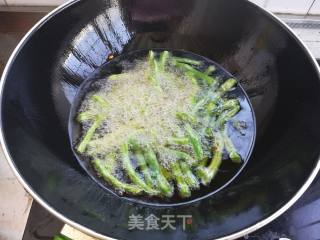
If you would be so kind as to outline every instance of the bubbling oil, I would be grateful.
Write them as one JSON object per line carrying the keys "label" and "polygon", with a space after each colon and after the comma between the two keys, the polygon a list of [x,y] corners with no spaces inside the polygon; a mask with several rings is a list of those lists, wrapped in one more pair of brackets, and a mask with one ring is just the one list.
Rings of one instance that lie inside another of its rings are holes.
{"label": "bubbling oil", "polygon": [[[165,70],[157,75],[156,79],[150,79],[150,67],[146,56],[147,51],[141,51],[126,58],[122,57],[115,65],[107,64],[98,73],[99,79],[95,79],[90,85],[95,87],[87,88],[82,100],[79,105],[77,115],[86,112],[94,116],[99,115],[103,117],[104,122],[97,130],[88,145],[83,157],[87,161],[97,157],[107,164],[114,164],[113,175],[123,182],[130,183],[130,179],[124,172],[121,163],[121,155],[118,148],[130,139],[137,140],[141,146],[151,146],[156,149],[157,158],[163,171],[170,171],[170,164],[178,159],[162,150],[168,145],[168,139],[173,137],[180,138],[185,137],[185,129],[177,117],[177,112],[191,112],[196,98],[209,89],[198,84],[194,84],[185,73],[172,64],[167,64]],[[222,186],[236,175],[241,166],[230,162],[226,153],[224,153],[222,164],[215,178],[209,186],[203,186],[198,190],[193,190],[189,200],[196,199],[216,190]],[[145,195],[133,197],[149,202],[159,203],[178,203],[182,201],[176,190],[174,196],[170,198],[150,197]],[[194,57],[190,54],[184,53],[183,57],[202,61],[201,72],[214,63],[198,56]],[[222,80],[232,76],[218,65],[214,65],[217,70],[213,75],[214,78]],[[135,154],[130,154],[130,160],[137,174],[143,179],[143,175],[139,170],[139,166]],[[89,120],[81,123],[82,136],[90,127],[91,123]],[[94,95],[106,100],[106,104],[102,106],[91,100]],[[102,183],[121,196],[131,196],[124,192],[120,192],[105,183]],[[185,146],[182,150],[192,156],[192,147]],[[111,163],[108,154],[116,154],[115,162]],[[204,151],[209,159],[212,157],[211,153]],[[213,144],[209,140],[206,144]]]}

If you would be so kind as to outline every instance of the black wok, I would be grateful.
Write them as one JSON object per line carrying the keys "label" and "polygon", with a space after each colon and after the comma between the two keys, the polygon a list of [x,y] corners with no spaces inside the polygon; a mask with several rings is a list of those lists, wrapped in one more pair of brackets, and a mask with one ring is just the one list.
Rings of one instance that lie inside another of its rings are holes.
{"label": "black wok", "polygon": [[[31,195],[57,217],[87,233],[103,239],[111,238],[120,239],[210,239],[214,238],[233,239],[253,231],[273,220],[289,208],[303,193],[315,177],[319,169],[320,135],[320,92],[319,71],[315,61],[303,44],[286,26],[273,16],[253,4],[243,0],[175,0],[135,0],[81,0],[68,3],[51,13],[29,32],[14,52],[4,72],[1,83],[1,140],[7,159],[21,182]],[[250,160],[239,176],[224,189],[204,199],[180,206],[153,206],[136,203],[117,197],[99,186],[82,170],[71,150],[67,126],[70,107],[79,86],[94,70],[103,64],[111,53],[120,54],[135,50],[150,48],[183,49],[203,56],[217,62],[239,79],[249,96],[255,112],[257,125],[257,135],[256,144]],[[192,215],[192,222],[184,231],[182,221],[175,221],[176,230],[128,230],[129,216],[140,215],[145,218],[152,214],[160,218],[164,215]]]}

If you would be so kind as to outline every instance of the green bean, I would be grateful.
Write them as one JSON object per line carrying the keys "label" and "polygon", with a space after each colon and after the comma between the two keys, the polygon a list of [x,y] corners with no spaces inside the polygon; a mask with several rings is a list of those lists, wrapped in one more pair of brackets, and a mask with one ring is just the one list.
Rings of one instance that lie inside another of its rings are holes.
{"label": "green bean", "polygon": [[179,193],[179,195],[183,198],[189,197],[191,196],[191,192],[189,187],[187,183],[184,180],[184,176],[180,168],[178,161],[172,162],[174,161],[170,162],[170,168],[176,182]]}
{"label": "green bean", "polygon": [[237,81],[233,78],[229,78],[231,79],[226,80],[220,87],[218,91],[219,91],[223,94],[231,90],[237,83]]}
{"label": "green bean", "polygon": [[150,69],[149,78],[151,81],[153,83],[157,85],[158,85],[157,75],[158,73],[158,67],[157,60],[155,58],[155,53],[151,50],[150,49],[148,56],[148,62]]}
{"label": "green bean", "polygon": [[194,153],[197,159],[197,160],[201,160],[203,157],[203,150],[201,144],[201,140],[197,133],[192,128],[188,123],[185,128],[187,134],[190,142],[192,146],[193,150]]}
{"label": "green bean", "polygon": [[103,165],[101,161],[97,159],[96,159],[92,161],[93,166],[97,173],[107,182],[116,189],[121,191],[124,192],[129,193],[134,195],[138,195],[142,193],[143,191],[143,189],[138,186],[130,184],[125,183],[119,180],[114,176],[113,175],[109,168],[107,164]]}
{"label": "green bean", "polygon": [[210,66],[205,70],[204,74],[209,75],[216,71],[216,70],[215,66],[212,65]]}
{"label": "green bean", "polygon": [[233,117],[241,110],[241,108],[239,104],[238,104],[231,109],[221,114],[216,122],[217,127],[221,127],[222,126]]}
{"label": "green bean", "polygon": [[189,166],[186,162],[182,161],[180,161],[180,164],[181,170],[185,179],[185,181],[190,188],[193,189],[198,189],[199,187],[199,182],[198,180],[192,172],[191,168]]}
{"label": "green bean", "polygon": [[160,171],[161,173],[164,177],[166,179],[169,181],[173,180],[173,176],[172,175],[169,171],[169,170],[161,166],[160,167]]}
{"label": "green bean", "polygon": [[199,100],[193,108],[192,112],[194,114],[208,104],[210,104],[209,107],[209,109],[205,109],[208,111],[206,112],[210,111],[210,105],[214,107],[221,99],[224,94],[232,89],[236,84],[237,83],[236,80],[231,78],[231,79],[226,80],[219,88],[217,92],[214,94],[212,94],[212,91],[209,91],[207,95],[206,95],[200,100]]}
{"label": "green bean", "polygon": [[229,157],[233,162],[237,163],[241,163],[242,161],[240,154],[238,153],[233,144],[227,133],[226,127],[224,130],[223,128],[222,134],[224,142],[225,147],[229,155]]}
{"label": "green bean", "polygon": [[209,102],[207,102],[209,103],[205,106],[207,114],[210,114],[208,115],[212,114],[212,111],[217,108],[217,104],[215,102],[211,101]]}
{"label": "green bean", "polygon": [[99,105],[104,108],[107,108],[109,104],[108,103],[104,98],[98,95],[92,95],[91,99]]}
{"label": "green bean", "polygon": [[171,197],[173,194],[173,188],[167,180],[162,174],[157,158],[154,152],[151,148],[152,147],[147,147],[145,153],[145,158],[148,164],[152,171],[153,175],[156,179],[158,189],[162,192],[163,195],[167,197]]}
{"label": "green bean", "polygon": [[88,121],[94,119],[95,115],[94,115],[91,113],[87,111],[88,112],[83,112],[79,113],[77,117],[77,121],[80,123]]}
{"label": "green bean", "polygon": [[168,51],[164,51],[160,54],[159,67],[160,71],[162,71],[162,73],[165,69],[165,67],[167,63],[169,57],[169,53]]}
{"label": "green bean", "polygon": [[189,139],[184,137],[179,138],[175,137],[170,138],[168,140],[168,144],[171,145],[175,144],[180,145],[185,145],[189,144]]}
{"label": "green bean", "polygon": [[194,65],[199,66],[201,65],[201,61],[199,61],[187,58],[178,57],[174,57],[173,60],[176,62],[184,63]]}
{"label": "green bean", "polygon": [[103,118],[99,115],[97,115],[95,120],[91,127],[89,129],[84,136],[84,137],[80,144],[78,145],[77,150],[80,154],[84,153],[88,144],[91,140],[97,128],[99,128],[103,121]]}
{"label": "green bean", "polygon": [[222,162],[222,157],[224,145],[223,140],[220,134],[220,133],[217,132],[215,135],[213,150],[213,157],[208,167],[204,168],[202,167],[199,172],[201,179],[202,184],[206,185],[210,184],[210,183],[217,173],[220,166]]}
{"label": "green bean", "polygon": [[148,62],[150,67],[152,67],[154,63],[155,58],[155,54],[154,51],[150,50],[148,54]]}
{"label": "green bean", "polygon": [[163,148],[162,151],[166,151],[167,152],[171,155],[172,155],[174,159],[178,160],[182,160],[187,161],[190,163],[194,162],[193,158],[188,154],[182,151],[172,149],[168,148]]}
{"label": "green bean", "polygon": [[178,120],[192,124],[196,124],[197,122],[197,120],[194,115],[187,113],[182,112],[178,112],[177,111],[176,116]]}
{"label": "green bean", "polygon": [[159,192],[154,190],[148,186],[146,184],[139,176],[132,165],[129,155],[129,147],[127,143],[125,143],[121,145],[120,150],[122,157],[123,167],[124,169],[127,173],[132,182],[143,189],[145,192],[151,195],[155,195],[159,194]]}
{"label": "green bean", "polygon": [[205,97],[198,101],[195,105],[192,110],[192,113],[195,114],[206,105],[209,100],[209,98],[210,97],[206,96]]}
{"label": "green bean", "polygon": [[152,188],[154,184],[148,167],[146,163],[145,158],[143,154],[143,151],[140,145],[134,140],[130,140],[130,144],[132,147],[135,155],[137,159],[138,164],[144,177],[144,179],[147,185]]}
{"label": "green bean", "polygon": [[190,79],[193,85],[198,85],[197,79],[195,77],[191,72],[186,72],[186,76]]}
{"label": "green bean", "polygon": [[226,110],[227,110],[231,109],[236,108],[239,106],[239,101],[235,99],[232,99],[225,101],[218,107],[213,110],[211,110],[211,113],[215,114],[213,115],[219,116]]}
{"label": "green bean", "polygon": [[205,80],[206,83],[210,86],[217,83],[216,79],[205,74],[206,73],[201,72],[189,65],[184,63],[176,62],[175,65],[176,66],[185,70],[191,74],[195,77],[200,79]]}

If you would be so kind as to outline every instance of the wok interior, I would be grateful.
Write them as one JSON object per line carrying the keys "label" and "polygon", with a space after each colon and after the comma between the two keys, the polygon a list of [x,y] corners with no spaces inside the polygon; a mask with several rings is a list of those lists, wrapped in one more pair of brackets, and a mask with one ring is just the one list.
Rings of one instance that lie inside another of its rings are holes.
{"label": "wok interior", "polygon": [[[54,209],[68,218],[98,233],[116,238],[139,239],[143,236],[155,239],[171,238],[184,239],[188,238],[205,239],[228,235],[247,227],[269,216],[289,201],[305,182],[317,163],[320,149],[320,130],[318,126],[320,119],[320,89],[318,72],[312,60],[293,36],[269,16],[247,1],[230,0],[198,1],[145,0],[131,1],[82,0],[59,12],[44,23],[30,36],[19,52],[6,75],[2,105],[2,119],[4,138],[11,157],[21,176],[36,193]],[[188,50],[218,62],[240,80],[252,102],[257,120],[257,141],[252,157],[239,177],[223,190],[212,196],[186,206],[160,208],[147,206],[117,198],[100,187],[82,170],[72,153],[68,139],[67,126],[70,107],[79,86],[94,70],[105,62],[111,52],[119,54],[129,51],[157,47]],[[128,215],[140,214],[146,217],[152,213],[158,216],[166,214],[181,215],[193,215],[193,227],[184,232],[178,222],[176,231],[128,231]]]}

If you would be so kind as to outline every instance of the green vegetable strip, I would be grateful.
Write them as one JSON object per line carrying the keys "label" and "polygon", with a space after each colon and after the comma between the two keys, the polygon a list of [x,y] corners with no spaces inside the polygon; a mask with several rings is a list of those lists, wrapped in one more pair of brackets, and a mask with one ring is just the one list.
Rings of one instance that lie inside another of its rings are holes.
{"label": "green vegetable strip", "polygon": [[210,86],[217,83],[217,80],[212,77],[209,76],[204,73],[197,70],[191,66],[187,64],[178,62],[176,62],[175,65],[176,66],[185,70],[194,76],[194,77],[205,80],[206,83]]}
{"label": "green vegetable strip", "polygon": [[184,63],[194,65],[199,66],[201,65],[201,61],[199,61],[187,58],[178,57],[174,57],[173,60],[176,62]]}
{"label": "green vegetable strip", "polygon": [[156,178],[157,184],[158,189],[162,192],[163,195],[167,197],[171,197],[173,194],[173,188],[164,176],[162,175],[159,163],[158,164],[157,158],[153,150],[149,147],[147,147],[146,150],[145,154],[145,158],[148,164],[152,171],[154,177]]}
{"label": "green vegetable strip", "polygon": [[148,58],[148,62],[150,69],[149,78],[153,84],[154,84],[158,85],[157,76],[158,69],[158,65],[156,60],[155,57],[155,53],[151,50],[150,52],[149,50]]}
{"label": "green vegetable strip", "polygon": [[209,75],[216,71],[216,70],[215,66],[209,66],[204,73],[207,75]]}
{"label": "green vegetable strip", "polygon": [[182,160],[180,159],[187,161],[191,163],[194,162],[193,158],[188,154],[184,152],[180,151],[167,148],[164,148],[164,151],[166,151],[170,153],[174,158],[175,159]]}
{"label": "green vegetable strip", "polygon": [[92,138],[97,128],[99,128],[103,121],[103,118],[100,116],[96,116],[96,118],[94,122],[85,135],[83,139],[79,145],[78,144],[77,151],[80,153],[84,153],[88,144]]}
{"label": "green vegetable strip", "polygon": [[192,172],[192,171],[187,163],[183,161],[180,161],[180,164],[181,170],[183,174],[185,182],[186,182],[191,189],[198,189],[199,187],[199,182],[198,180]]}
{"label": "green vegetable strip", "polygon": [[160,54],[159,67],[160,71],[164,71],[169,57],[169,53],[168,51],[164,51]]}
{"label": "green vegetable strip", "polygon": [[189,187],[184,180],[184,177],[180,168],[178,161],[174,162],[170,162],[171,170],[177,185],[178,190],[179,194],[182,198],[190,197],[191,196],[191,192]]}
{"label": "green vegetable strip", "polygon": [[101,161],[97,159],[93,161],[92,162],[93,166],[97,173],[107,182],[116,189],[121,191],[135,195],[138,195],[142,193],[143,191],[143,189],[138,186],[122,182],[112,175],[112,174],[107,164],[105,165],[103,165]]}
{"label": "green vegetable strip", "polygon": [[177,114],[176,112],[176,116],[178,120],[192,124],[196,124],[197,122],[197,118],[196,120],[195,116],[191,115],[192,114],[182,112],[178,112]]}
{"label": "green vegetable strip", "polygon": [[91,99],[95,102],[97,103],[102,107],[107,108],[109,104],[108,103],[103,97],[96,95],[92,95]]}
{"label": "green vegetable strip", "polygon": [[212,105],[217,104],[221,99],[224,94],[232,89],[237,83],[237,81],[236,80],[231,78],[231,79],[226,80],[219,88],[217,92],[218,93],[213,94],[210,92],[203,98],[197,102],[192,111],[193,113],[194,114],[201,109],[208,103]]}
{"label": "green vegetable strip", "polygon": [[95,116],[89,112],[81,112],[77,117],[77,121],[80,123],[88,121],[93,119]]}
{"label": "green vegetable strip", "polygon": [[188,123],[186,126],[186,132],[188,136],[188,137],[193,149],[193,151],[197,159],[197,160],[201,160],[203,157],[203,149],[202,149],[200,137],[198,135],[192,128]]}
{"label": "green vegetable strip", "polygon": [[132,165],[129,155],[129,147],[127,143],[125,143],[120,147],[120,151],[122,156],[123,167],[126,172],[133,183],[139,186],[146,192],[151,195],[156,195],[159,193],[148,186],[146,184],[139,176]]}
{"label": "green vegetable strip", "polygon": [[224,101],[223,104],[211,111],[214,115],[219,116],[226,110],[233,109],[233,108],[237,108],[239,105],[239,101],[235,99],[229,99],[231,100]]}
{"label": "green vegetable strip", "polygon": [[213,148],[213,157],[210,164],[207,168],[202,168],[200,171],[201,178],[201,182],[205,185],[211,184],[210,183],[217,173],[220,166],[222,162],[222,157],[224,145],[223,140],[220,134],[221,133],[216,133],[215,137],[214,141],[215,140]]}
{"label": "green vegetable strip", "polygon": [[216,123],[218,128],[222,126],[229,120],[237,114],[241,109],[240,105],[239,104],[237,105],[236,106],[220,115]]}
{"label": "green vegetable strip", "polygon": [[226,92],[231,90],[237,83],[237,81],[235,79],[231,78],[227,80],[220,86],[219,90],[222,94],[226,93]]}
{"label": "green vegetable strip", "polygon": [[242,161],[240,154],[238,153],[233,144],[227,133],[226,127],[222,132],[223,139],[224,141],[225,147],[228,153],[231,160],[235,163],[241,163]]}
{"label": "green vegetable strip", "polygon": [[174,145],[173,144],[181,145],[185,145],[189,144],[189,139],[187,138],[173,138],[175,137],[168,139],[168,144]]}
{"label": "green vegetable strip", "polygon": [[206,105],[209,100],[209,98],[207,95],[206,97],[198,101],[195,105],[192,110],[192,113],[195,114]]}
{"label": "green vegetable strip", "polygon": [[155,56],[155,54],[151,49],[148,54],[148,62],[150,67],[152,67],[154,62]]}
{"label": "green vegetable strip", "polygon": [[190,72],[186,72],[186,75],[194,85],[198,85],[197,79],[195,78],[194,74],[193,74]]}
{"label": "green vegetable strip", "polygon": [[130,143],[131,147],[132,145],[133,150],[138,162],[138,164],[144,177],[145,181],[148,186],[152,188],[154,184],[148,167],[146,163],[145,158],[143,154],[143,151],[139,145],[135,140],[131,140]]}
{"label": "green vegetable strip", "polygon": [[205,106],[207,114],[211,115],[213,111],[213,110],[217,108],[217,104],[215,102],[209,101],[211,102],[207,102],[209,103]]}

